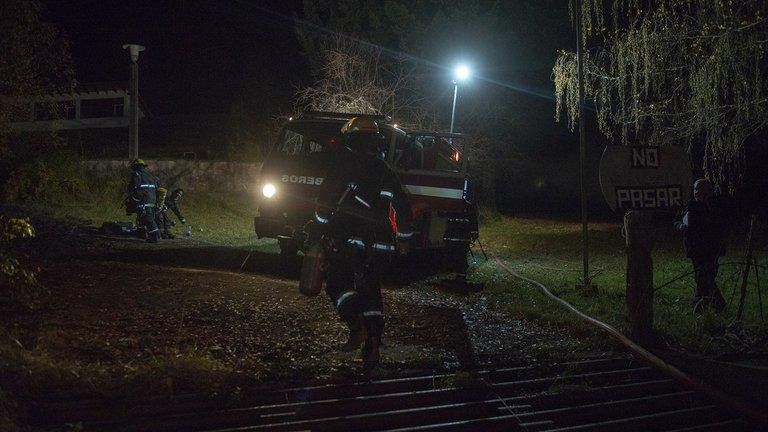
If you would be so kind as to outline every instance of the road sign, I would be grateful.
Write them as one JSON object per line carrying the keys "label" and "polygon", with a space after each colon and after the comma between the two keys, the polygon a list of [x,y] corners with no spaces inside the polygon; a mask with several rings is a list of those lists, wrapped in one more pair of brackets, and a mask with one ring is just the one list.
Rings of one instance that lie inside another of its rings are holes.
{"label": "road sign", "polygon": [[601,188],[608,205],[614,210],[641,210],[670,208],[686,204],[691,195],[692,174],[689,156],[684,148],[673,146],[658,147],[650,146],[616,146],[606,146],[601,159],[599,172]]}

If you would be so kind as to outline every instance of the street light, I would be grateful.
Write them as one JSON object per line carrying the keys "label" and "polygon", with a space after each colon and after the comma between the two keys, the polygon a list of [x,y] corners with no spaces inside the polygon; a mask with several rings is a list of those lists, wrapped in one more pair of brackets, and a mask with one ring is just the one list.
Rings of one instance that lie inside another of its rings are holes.
{"label": "street light", "polygon": [[137,62],[139,57],[139,53],[145,50],[145,47],[137,44],[125,44],[121,47],[129,51],[131,59],[130,101],[129,145],[129,159],[133,159],[138,158],[138,66]]}
{"label": "street light", "polygon": [[453,100],[451,120],[450,133],[453,133],[454,129],[455,112],[457,99],[458,83],[467,80],[471,75],[471,71],[466,64],[462,64],[457,66],[454,70],[454,77],[453,81],[454,85],[454,95]]}

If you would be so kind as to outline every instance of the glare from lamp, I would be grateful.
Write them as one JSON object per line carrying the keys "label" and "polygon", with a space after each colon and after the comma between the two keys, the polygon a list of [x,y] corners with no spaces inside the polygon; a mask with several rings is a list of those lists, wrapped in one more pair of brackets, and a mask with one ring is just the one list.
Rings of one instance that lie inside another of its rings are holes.
{"label": "glare from lamp", "polygon": [[262,191],[263,195],[267,198],[272,198],[276,193],[276,188],[273,184],[269,183],[268,183],[263,186]]}
{"label": "glare from lamp", "polygon": [[458,65],[455,69],[454,72],[455,79],[459,81],[463,81],[469,78],[471,74],[471,72],[468,66],[464,64],[460,64],[462,65]]}

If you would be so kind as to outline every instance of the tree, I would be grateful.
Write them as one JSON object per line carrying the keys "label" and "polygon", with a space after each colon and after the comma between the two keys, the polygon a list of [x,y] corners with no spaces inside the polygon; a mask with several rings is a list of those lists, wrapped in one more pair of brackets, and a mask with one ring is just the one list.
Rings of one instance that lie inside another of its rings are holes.
{"label": "tree", "polygon": [[[691,150],[702,153],[706,175],[723,189],[737,189],[745,171],[745,143],[756,134],[764,132],[768,123],[768,55],[768,2],[761,0],[612,0],[612,9],[605,8],[603,0],[584,0],[583,41],[596,44],[584,54],[585,93],[594,103],[600,130],[608,137],[617,139],[625,144],[637,142],[654,145],[688,145]],[[575,54],[561,51],[553,69],[557,101],[557,119],[565,113],[572,128],[578,119],[578,108]]]}
{"label": "tree", "polygon": [[424,97],[416,90],[414,73],[416,67],[401,59],[383,59],[381,49],[363,45],[341,38],[333,38],[322,50],[322,57],[320,63],[320,76],[315,84],[299,90],[297,100],[298,108],[322,111],[374,114],[386,114],[396,118],[399,124],[413,126],[421,126],[429,118]]}
{"label": "tree", "polygon": [[[15,116],[28,117],[30,113],[21,111],[27,109],[29,99],[55,93],[72,93],[75,84],[74,71],[66,38],[52,25],[41,20],[41,6],[38,0],[3,0],[0,4],[0,152],[7,147],[7,140],[10,134],[10,124]],[[57,106],[52,104],[51,109],[55,111]]]}

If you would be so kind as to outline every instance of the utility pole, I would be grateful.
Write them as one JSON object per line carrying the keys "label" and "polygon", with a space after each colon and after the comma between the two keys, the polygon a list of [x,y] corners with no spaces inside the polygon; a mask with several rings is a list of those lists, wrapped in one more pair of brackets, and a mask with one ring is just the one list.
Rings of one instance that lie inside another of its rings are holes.
{"label": "utility pole", "polygon": [[146,50],[144,46],[135,44],[126,44],[122,47],[130,52],[131,60],[130,95],[130,112],[129,135],[129,159],[133,159],[138,158],[138,117],[138,62],[139,52]]}
{"label": "utility pole", "polygon": [[582,257],[583,271],[580,286],[583,290],[591,291],[595,289],[591,282],[589,271],[589,243],[586,186],[585,182],[586,148],[585,125],[584,110],[584,82],[583,61],[584,63],[582,32],[582,0],[576,0],[576,27],[577,49],[578,108],[579,123],[580,167],[579,174],[581,209],[582,239]]}

